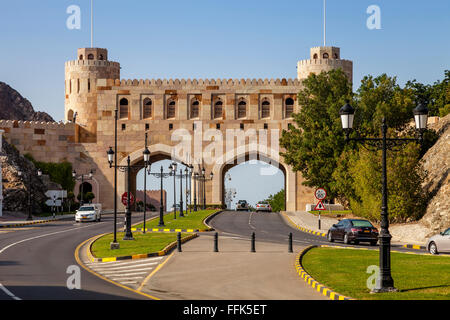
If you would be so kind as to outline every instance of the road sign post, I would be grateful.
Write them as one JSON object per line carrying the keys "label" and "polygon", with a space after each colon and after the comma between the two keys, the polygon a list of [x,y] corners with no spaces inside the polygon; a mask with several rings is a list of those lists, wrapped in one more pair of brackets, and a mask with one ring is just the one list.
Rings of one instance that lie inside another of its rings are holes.
{"label": "road sign post", "polygon": [[318,188],[315,192],[315,196],[317,200],[319,200],[318,204],[316,205],[314,209],[315,211],[319,211],[318,220],[318,227],[320,231],[321,229],[321,211],[327,210],[326,209],[322,201],[323,200],[326,198],[327,194],[326,190],[323,188]]}

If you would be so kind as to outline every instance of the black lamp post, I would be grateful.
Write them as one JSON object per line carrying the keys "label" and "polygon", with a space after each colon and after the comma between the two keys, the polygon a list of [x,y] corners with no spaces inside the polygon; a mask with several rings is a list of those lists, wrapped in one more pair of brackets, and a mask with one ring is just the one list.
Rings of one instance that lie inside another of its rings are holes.
{"label": "black lamp post", "polygon": [[94,170],[90,170],[88,177],[85,177],[85,174],[77,175],[77,171],[73,170],[72,175],[73,179],[76,180],[80,180],[81,182],[81,187],[80,194],[81,192],[80,201],[80,205],[83,206],[84,204],[84,182],[87,181],[92,180],[94,172]]}
{"label": "black lamp post", "polygon": [[199,176],[197,172],[195,172],[194,175],[194,212],[197,212],[197,186],[198,176]]}
{"label": "black lamp post", "polygon": [[[32,178],[31,174],[29,175],[28,176],[28,214],[27,221],[31,221],[33,220],[32,213],[32,183],[31,178]],[[41,177],[42,175],[42,171],[39,169],[37,169],[37,173],[38,177]],[[23,173],[22,171],[18,171],[19,178],[20,177],[22,177]]]}
{"label": "black lamp post", "polygon": [[384,118],[381,126],[382,138],[349,138],[349,134],[353,128],[353,123],[355,111],[348,101],[341,109],[340,114],[343,129],[346,135],[346,142],[351,141],[356,141],[368,144],[382,150],[382,195],[381,218],[381,228],[379,236],[380,246],[379,254],[380,274],[375,287],[372,291],[375,293],[398,291],[394,286],[394,281],[391,275],[391,264],[390,260],[391,236],[389,232],[388,207],[387,167],[386,160],[387,149],[391,150],[396,146],[411,142],[418,142],[422,143],[423,139],[423,133],[427,128],[428,109],[422,104],[414,109],[414,116],[417,130],[419,131],[419,138],[387,138],[387,124]]}
{"label": "black lamp post", "polygon": [[[144,200],[143,198],[144,209],[143,216],[144,214],[143,228],[143,232],[145,235],[146,231],[146,205],[147,205],[146,201],[147,197],[146,188],[147,180],[146,182],[147,172],[147,162],[145,162],[144,165]],[[146,156],[149,160],[150,158],[150,152],[147,147],[147,145],[148,133],[145,133],[145,140],[144,159]],[[150,174],[150,164],[148,167],[148,171]]]}
{"label": "black lamp post", "polygon": [[171,170],[171,175],[173,175],[174,179],[174,198],[173,205],[174,215],[174,219],[176,219],[176,175],[177,163],[173,162],[169,167],[170,172]]}
{"label": "black lamp post", "polygon": [[[146,147],[143,153],[144,161],[144,166],[140,165],[131,165],[131,160],[129,155],[127,158],[127,165],[117,165],[117,161],[113,161],[115,153],[111,146],[107,153],[109,165],[111,169],[114,165],[115,170],[119,169],[122,172],[126,172],[128,181],[127,186],[127,195],[126,218],[126,229],[125,234],[123,240],[134,240],[131,230],[131,198],[130,200],[131,193],[130,189],[131,181],[131,174],[132,170],[138,171],[150,165],[150,152]],[[115,229],[114,241],[116,241],[116,227]],[[115,190],[117,187],[115,184]]]}
{"label": "black lamp post", "polygon": [[[205,168],[202,168],[201,170],[201,174],[195,173],[194,176],[194,180],[196,181],[200,181],[201,183],[202,188],[201,192],[200,190],[198,191],[202,193],[203,201],[203,205],[202,207],[204,211],[206,208],[206,181],[209,181],[213,179],[213,174],[211,171],[209,179],[208,177],[207,179],[205,174],[206,172]],[[194,210],[195,212],[197,208],[196,201],[196,192],[194,192]]]}
{"label": "black lamp post", "polygon": [[[172,172],[166,173],[163,172],[163,168],[161,165],[160,172],[161,173],[151,173],[149,170],[148,174],[151,175],[156,176],[154,177],[160,178],[160,214],[158,227],[164,227],[164,222],[163,217],[164,213],[163,196],[163,178],[165,178],[172,175]],[[171,168],[170,166],[169,169]]]}
{"label": "black lamp post", "polygon": [[183,176],[184,178],[182,169],[180,169],[180,173],[178,177],[179,177],[180,181],[180,215],[178,216],[183,217],[184,217],[183,208],[183,195],[182,188]]}

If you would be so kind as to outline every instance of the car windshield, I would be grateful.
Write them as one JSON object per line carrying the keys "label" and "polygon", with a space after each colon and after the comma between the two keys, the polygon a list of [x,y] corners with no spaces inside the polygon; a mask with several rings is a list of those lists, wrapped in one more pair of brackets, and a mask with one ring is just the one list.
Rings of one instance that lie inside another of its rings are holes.
{"label": "car windshield", "polygon": [[269,203],[267,202],[262,201],[262,202],[257,203],[260,204],[265,204],[265,205]]}
{"label": "car windshield", "polygon": [[245,200],[241,200],[237,203],[244,204],[247,202]]}
{"label": "car windshield", "polygon": [[94,207],[82,207],[77,211],[94,211]]}
{"label": "car windshield", "polygon": [[355,227],[373,227],[373,226],[369,221],[363,220],[352,220],[352,225]]}
{"label": "car windshield", "polygon": [[450,235],[450,228],[448,228],[445,232],[444,230],[444,235]]}

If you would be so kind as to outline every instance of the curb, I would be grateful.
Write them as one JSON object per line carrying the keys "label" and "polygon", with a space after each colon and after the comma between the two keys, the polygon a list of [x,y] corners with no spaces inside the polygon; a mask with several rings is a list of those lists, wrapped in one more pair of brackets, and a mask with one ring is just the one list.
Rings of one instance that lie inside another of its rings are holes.
{"label": "curb", "polygon": [[410,249],[421,250],[426,250],[426,247],[424,246],[410,244],[406,244],[402,246],[402,247]]}
{"label": "curb", "polygon": [[325,233],[312,230],[299,226],[292,221],[286,214],[282,212],[282,216],[295,228],[303,232],[310,233],[318,236],[325,237],[328,235]]}
{"label": "curb", "polygon": [[[150,253],[144,254],[139,254],[128,256],[111,257],[103,258],[96,258],[92,253],[92,244],[101,237],[106,234],[102,234],[92,240],[89,246],[89,250],[87,250],[88,254],[88,257],[91,262],[107,262],[127,260],[133,260],[142,259],[159,256],[165,256],[177,246],[177,240],[171,243],[162,250],[157,252]],[[181,239],[181,243],[184,243],[199,236],[195,233],[185,237]]]}
{"label": "curb", "polygon": [[48,223],[61,220],[70,217],[63,217],[59,219],[56,219],[58,218],[47,220],[42,220],[30,222],[23,223],[17,224],[12,224],[4,225],[0,224],[0,229],[5,228],[14,228],[31,225],[41,224]]}
{"label": "curb", "polygon": [[208,227],[206,230],[207,231],[214,231],[215,229],[213,228],[208,224],[210,220],[211,220],[216,216],[221,213],[223,213],[223,210],[220,210],[216,212],[205,218],[202,223]]}
{"label": "curb", "polygon": [[[151,232],[158,233],[164,232],[167,233],[176,233],[180,232],[187,233],[204,232],[206,230],[190,229],[157,229],[159,228],[147,229],[146,227],[145,232],[148,232],[153,233]],[[141,228],[131,228],[131,231],[138,232],[143,232],[143,229]]]}
{"label": "curb", "polygon": [[313,278],[303,269],[302,262],[303,256],[310,250],[317,247],[322,247],[320,246],[310,246],[305,249],[299,253],[296,259],[295,267],[300,277],[309,285],[314,289],[316,289],[318,292],[332,300],[342,300],[340,301],[349,300],[355,300],[355,299],[342,295],[319,283]]}

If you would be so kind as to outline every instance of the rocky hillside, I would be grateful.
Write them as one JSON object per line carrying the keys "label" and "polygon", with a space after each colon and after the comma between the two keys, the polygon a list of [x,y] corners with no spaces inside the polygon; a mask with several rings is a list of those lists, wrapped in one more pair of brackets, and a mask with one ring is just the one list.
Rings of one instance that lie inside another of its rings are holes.
{"label": "rocky hillside", "polygon": [[[17,150],[3,139],[3,151],[0,155],[0,161],[2,169],[3,181],[3,197],[4,195],[3,208],[4,211],[20,212],[27,212],[29,182],[29,178],[31,178],[31,185],[33,197],[33,213],[42,213],[41,203],[45,202],[47,198],[44,193],[48,190],[46,183],[47,177],[38,178],[36,172],[37,170],[32,162],[21,156]],[[23,171],[22,177],[19,177],[18,172]]]}
{"label": "rocky hillside", "polygon": [[428,173],[427,179],[425,183],[425,188],[432,194],[432,198],[428,205],[426,213],[420,221],[420,223],[429,229],[434,233],[441,231],[446,228],[450,227],[450,138],[450,114],[449,114],[432,127],[439,134],[440,138],[436,143],[423,157],[424,168]]}
{"label": "rocky hillside", "polygon": [[55,122],[51,116],[44,112],[36,112],[31,104],[28,100],[24,98],[15,90],[5,83],[0,82],[0,119],[9,120],[36,121]]}

